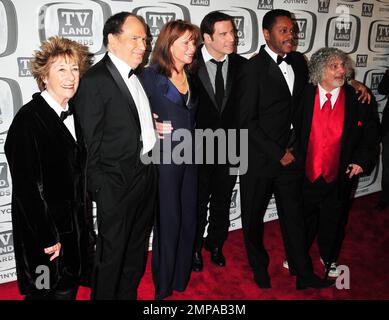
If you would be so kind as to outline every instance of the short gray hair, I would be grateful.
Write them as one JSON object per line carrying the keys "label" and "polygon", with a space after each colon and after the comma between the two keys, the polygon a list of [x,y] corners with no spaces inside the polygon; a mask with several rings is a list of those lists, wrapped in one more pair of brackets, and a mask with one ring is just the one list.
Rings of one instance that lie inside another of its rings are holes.
{"label": "short gray hair", "polygon": [[309,82],[315,85],[321,82],[324,71],[328,64],[332,59],[337,58],[344,62],[346,73],[346,77],[351,76],[353,69],[353,62],[350,57],[346,53],[338,49],[325,47],[318,50],[312,55],[310,60],[308,64],[309,72]]}

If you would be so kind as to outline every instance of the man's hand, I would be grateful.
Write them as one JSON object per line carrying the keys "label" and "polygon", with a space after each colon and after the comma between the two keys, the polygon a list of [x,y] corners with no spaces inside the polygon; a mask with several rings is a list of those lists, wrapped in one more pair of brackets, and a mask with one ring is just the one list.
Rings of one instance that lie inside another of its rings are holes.
{"label": "man's hand", "polygon": [[349,178],[352,178],[355,174],[355,176],[363,172],[363,170],[359,165],[353,164],[349,164],[345,173],[349,175]]}
{"label": "man's hand", "polygon": [[363,103],[367,102],[369,105],[371,101],[371,96],[367,89],[367,87],[357,80],[351,79],[350,82],[351,85],[359,95],[358,98],[359,101]]}
{"label": "man's hand", "polygon": [[280,161],[281,163],[284,167],[289,165],[295,161],[295,158],[293,154],[292,155],[293,148],[289,149],[286,149],[286,152],[283,157]]}
{"label": "man's hand", "polygon": [[61,249],[61,243],[59,242],[53,246],[49,247],[44,249],[44,253],[49,255],[53,255],[50,257],[50,261],[51,261],[58,257]]}
{"label": "man's hand", "polygon": [[159,139],[164,139],[164,134],[169,134],[173,131],[173,127],[172,127],[170,122],[161,122],[157,121],[158,117],[158,115],[154,113],[153,112],[153,116],[157,134]]}

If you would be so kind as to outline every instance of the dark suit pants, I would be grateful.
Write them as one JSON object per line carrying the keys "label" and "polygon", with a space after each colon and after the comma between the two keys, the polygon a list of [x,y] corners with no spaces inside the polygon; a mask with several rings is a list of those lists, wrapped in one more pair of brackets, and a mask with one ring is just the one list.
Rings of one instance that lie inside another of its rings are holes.
{"label": "dark suit pants", "polygon": [[264,246],[263,240],[264,226],[263,220],[266,208],[271,197],[272,193],[274,193],[287,259],[290,265],[291,270],[298,275],[304,276],[312,274],[312,266],[306,248],[306,241],[304,231],[301,190],[302,190],[302,175],[298,172],[289,172],[285,170],[276,177],[263,177],[258,175],[254,170],[250,170],[246,175],[242,176],[240,186],[241,194],[242,216],[242,224],[246,248],[249,261],[254,273],[255,279],[260,282],[265,282],[269,278],[267,271],[269,263],[269,256]]}
{"label": "dark suit pants", "polygon": [[168,164],[158,165],[159,173],[159,211],[154,228],[153,238],[152,271],[156,290],[155,299],[162,299],[172,294],[172,290],[180,291],[184,291],[189,280],[191,270],[193,249],[196,227],[197,187],[197,167],[193,164],[183,165]]}
{"label": "dark suit pants", "polygon": [[349,193],[346,194],[339,191],[339,183],[336,181],[327,184],[321,176],[313,183],[305,178],[303,187],[304,213],[307,232],[307,241],[309,250],[317,235],[320,255],[325,262],[336,262],[338,258],[344,236],[345,228],[347,221],[347,214]]}
{"label": "dark suit pants", "polygon": [[380,200],[385,203],[389,204],[389,130],[382,138],[382,191],[380,195]]}
{"label": "dark suit pants", "polygon": [[137,288],[145,269],[148,246],[148,241],[151,230],[151,225],[155,211],[157,174],[155,166],[151,165],[147,166],[141,166],[133,178],[133,184],[125,192],[122,199],[109,210],[103,211],[97,203],[98,235],[97,243],[96,262],[92,287],[92,299],[115,299],[122,300],[137,299]]}
{"label": "dark suit pants", "polygon": [[199,166],[198,205],[198,216],[195,246],[195,251],[200,251],[204,240],[203,236],[207,223],[208,205],[209,203],[209,211],[207,235],[206,241],[209,247],[222,247],[227,237],[230,224],[229,218],[232,192],[236,182],[236,176],[228,174],[230,166],[226,164],[204,164]]}

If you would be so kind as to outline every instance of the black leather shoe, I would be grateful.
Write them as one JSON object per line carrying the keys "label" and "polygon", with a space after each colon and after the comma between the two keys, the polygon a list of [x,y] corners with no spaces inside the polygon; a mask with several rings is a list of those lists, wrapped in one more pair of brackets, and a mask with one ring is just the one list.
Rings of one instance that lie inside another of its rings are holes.
{"label": "black leather shoe", "polygon": [[211,253],[211,261],[216,265],[220,267],[224,267],[226,263],[225,258],[222,252],[222,248],[218,247],[210,248],[210,247],[205,245],[204,248]]}
{"label": "black leather shoe", "polygon": [[193,256],[192,269],[195,272],[201,272],[203,269],[203,261],[202,257],[201,252],[197,251],[195,251]]}
{"label": "black leather shoe", "polygon": [[264,289],[269,289],[271,288],[271,284],[269,275],[265,275],[260,277],[255,275],[254,276],[254,280],[258,286],[259,288]]}
{"label": "black leather shoe", "polygon": [[311,288],[321,289],[330,287],[334,285],[336,281],[332,280],[328,280],[322,279],[315,275],[312,275],[308,277],[297,277],[296,280],[296,289],[299,290],[303,290]]}
{"label": "black leather shoe", "polygon": [[379,201],[376,205],[375,208],[377,211],[381,211],[385,210],[388,206],[388,203],[387,203],[383,201]]}

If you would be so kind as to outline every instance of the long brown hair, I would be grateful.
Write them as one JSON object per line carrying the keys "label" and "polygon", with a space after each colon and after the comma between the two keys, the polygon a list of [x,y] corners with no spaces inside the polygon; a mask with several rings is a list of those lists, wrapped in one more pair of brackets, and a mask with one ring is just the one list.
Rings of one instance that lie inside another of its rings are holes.
{"label": "long brown hair", "polygon": [[[175,71],[174,61],[170,49],[174,42],[186,32],[188,31],[192,34],[190,40],[194,40],[197,49],[198,45],[199,47],[201,37],[200,32],[198,27],[186,21],[180,20],[174,20],[176,21],[171,21],[165,24],[161,30],[154,48],[152,55],[151,64],[158,64],[160,72],[170,78],[173,69]],[[194,59],[191,64],[190,64],[185,67],[188,71],[193,72],[196,64]]]}

